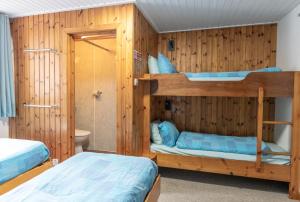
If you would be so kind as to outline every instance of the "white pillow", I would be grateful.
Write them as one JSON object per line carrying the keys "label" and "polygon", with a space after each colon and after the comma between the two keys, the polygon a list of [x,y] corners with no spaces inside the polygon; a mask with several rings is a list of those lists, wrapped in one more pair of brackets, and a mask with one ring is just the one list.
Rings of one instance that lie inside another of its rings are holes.
{"label": "white pillow", "polygon": [[156,58],[150,55],[148,57],[148,63],[149,73],[152,74],[159,74],[159,71],[158,62]]}
{"label": "white pillow", "polygon": [[155,122],[151,123],[151,139],[153,143],[158,144],[162,144],[162,140],[161,136],[159,132],[159,128],[158,127],[160,123],[159,121],[153,121]]}

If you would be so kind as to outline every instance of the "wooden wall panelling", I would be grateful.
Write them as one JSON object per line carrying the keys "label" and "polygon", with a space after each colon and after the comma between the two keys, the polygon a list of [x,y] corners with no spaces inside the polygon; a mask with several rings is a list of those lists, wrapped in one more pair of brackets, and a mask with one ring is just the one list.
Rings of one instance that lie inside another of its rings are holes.
{"label": "wooden wall panelling", "polygon": [[[58,158],[63,160],[72,154],[73,144],[69,130],[70,123],[68,123],[69,116],[67,96],[68,88],[67,80],[68,76],[66,67],[66,54],[62,52],[66,45],[62,38],[62,33],[65,28],[73,28],[88,27],[107,24],[119,24],[121,27],[120,31],[121,37],[117,48],[122,54],[116,59],[120,61],[117,92],[121,95],[117,106],[120,114],[119,123],[117,127],[118,133],[118,153],[125,153],[129,154],[134,153],[140,146],[131,144],[138,132],[133,132],[133,109],[134,96],[133,87],[133,53],[134,34],[133,27],[135,6],[131,4],[122,5],[56,13],[16,18],[12,19],[12,32],[15,50],[15,65],[17,113],[17,117],[10,120],[10,137],[31,139],[44,141],[50,149],[52,158]],[[23,102],[35,104],[42,104],[59,105],[60,107],[56,109],[23,108]],[[44,48],[55,48],[59,52],[24,53],[23,48]]]}
{"label": "wooden wall panelling", "polygon": [[64,146],[60,148],[62,149],[61,154],[61,158],[64,159],[68,158],[68,156],[74,151],[70,151],[69,142],[70,144],[69,140],[71,140],[73,135],[71,135],[70,126],[68,121],[71,115],[69,114],[68,113],[68,100],[69,96],[68,91],[68,82],[70,78],[69,76],[70,70],[68,65],[67,64],[67,60],[69,52],[66,53],[63,51],[67,49],[68,42],[68,38],[64,38],[64,31],[63,33],[64,28],[69,27],[70,25],[70,20],[65,18],[67,18],[67,13],[69,12],[61,12],[59,18],[60,16],[60,40],[62,40],[63,41],[59,43],[60,45],[59,49],[61,54],[63,54],[63,55],[60,59],[60,66],[64,67],[65,68],[60,68],[60,80],[62,88],[60,92],[61,92],[60,98],[61,120],[61,145],[65,145]]}
{"label": "wooden wall panelling", "polygon": [[[75,81],[76,83],[75,76],[75,42],[71,36],[68,36],[66,40],[68,41],[67,45],[69,46],[67,47],[66,47],[68,51],[67,56],[67,71],[68,89],[67,89],[69,100],[68,98],[67,106],[69,118],[68,121],[67,119],[68,123],[69,129],[68,127],[69,135],[68,133],[69,138],[67,138],[68,144],[68,151],[71,151],[72,156],[75,152],[75,144],[72,143],[75,141],[75,136],[72,134],[76,127],[75,124],[76,120],[75,119],[75,112],[74,108],[75,104]],[[71,17],[70,19],[71,13],[67,13],[69,14],[67,18],[67,26],[70,26],[71,22],[70,23]]]}
{"label": "wooden wall panelling", "polygon": [[[158,35],[152,27],[147,21],[141,12],[134,6],[134,49],[140,53],[142,57],[142,61],[135,60],[134,63],[133,77],[136,78],[142,77],[144,74],[148,72],[148,64],[147,66],[148,54],[157,57],[158,39]],[[133,135],[131,141],[133,145],[134,150],[134,154],[138,155],[142,154],[143,150],[143,137],[149,137],[144,135],[144,123],[147,122],[148,114],[150,112],[148,107],[150,104],[144,107],[144,95],[149,95],[150,91],[150,85],[148,89],[145,83],[141,83],[134,87],[133,96],[134,106],[133,111]],[[145,98],[150,100],[150,97]],[[150,128],[146,126],[145,128]]]}
{"label": "wooden wall panelling", "polygon": [[[276,24],[229,28],[202,30],[196,31],[160,34],[158,41],[158,50],[164,54],[175,64],[178,71],[189,72],[202,72],[211,71],[215,72],[226,71],[251,70],[271,66],[275,66],[276,60],[276,36],[277,28]],[[253,98],[226,98],[204,97],[193,98],[191,97],[154,97],[151,106],[158,110],[152,111],[152,120],[157,119],[170,119],[174,121],[180,130],[187,130],[230,135],[237,135],[241,136],[250,135],[256,135],[256,115],[257,101]],[[264,120],[270,120],[274,119],[274,99],[268,98],[264,100]],[[274,126],[264,126],[264,140],[272,140]],[[171,52],[167,50],[167,39],[175,39],[175,51]],[[167,98],[172,101],[173,107],[171,111],[164,110],[164,102]]]}
{"label": "wooden wall panelling", "polygon": [[[127,39],[125,44],[127,50],[130,50],[123,54],[125,54],[126,61],[125,76],[126,77],[125,82],[125,86],[130,87],[130,91],[124,92],[125,100],[130,100],[130,103],[126,104],[125,110],[126,118],[124,122],[125,122],[125,128],[126,146],[125,150],[126,154],[133,154],[135,149],[134,148],[132,144],[133,142],[133,129],[132,131],[133,125],[132,127],[133,121],[133,110],[134,106],[133,99],[133,50],[134,44],[133,46],[134,41],[133,36],[133,20],[134,10],[133,6],[126,8],[127,12],[125,13],[130,13],[130,15],[127,15],[127,21],[129,21],[132,23],[126,23],[126,31],[129,36],[131,36],[131,38]],[[129,43],[127,40],[130,40]]]}
{"label": "wooden wall panelling", "polygon": [[[50,66],[49,69],[49,91],[50,95],[49,96],[49,103],[50,105],[54,105],[56,104],[55,99],[55,53],[49,53]],[[50,150],[53,157],[57,156],[58,158],[58,155],[56,155],[56,123],[55,119],[56,115],[56,110],[52,109],[48,112],[50,112],[50,125],[48,133],[49,140],[50,142],[48,146],[50,146]],[[51,48],[55,48],[55,17],[53,13],[52,13],[50,14],[49,15],[49,47]]]}
{"label": "wooden wall panelling", "polygon": [[[29,66],[26,68],[29,68],[29,85],[27,90],[29,94],[29,100],[26,100],[26,103],[30,103],[34,104],[34,80],[35,82],[34,75],[34,53],[24,53],[22,54],[27,54],[29,59]],[[30,139],[34,139],[35,138],[33,134],[34,134],[34,109],[27,108],[28,110],[28,127],[30,138]],[[29,20],[29,31],[28,35],[29,39],[29,48],[33,47],[34,49],[34,45],[33,26],[33,16],[30,16],[28,20]]]}
{"label": "wooden wall panelling", "polygon": [[[44,55],[44,80],[45,78],[44,85],[44,104],[46,105],[50,105],[50,54],[49,52],[45,52]],[[44,126],[42,129],[43,131],[44,141],[46,145],[50,145],[50,137],[45,133],[49,132],[50,134],[50,109],[44,109],[44,116],[43,114],[44,122]],[[49,14],[45,14],[43,20],[43,27],[44,31],[43,36],[44,34],[44,39],[43,44],[45,48],[50,47],[49,32]]]}
{"label": "wooden wall panelling", "polygon": [[[29,87],[32,88],[32,102],[30,103],[34,104],[39,105],[39,101],[40,95],[39,91],[40,87],[40,80],[42,81],[42,77],[41,80],[39,77],[39,73],[41,68],[39,62],[40,58],[39,57],[41,53],[37,52],[39,53],[33,53],[32,56],[33,64],[32,79],[33,77],[32,86]],[[40,137],[40,117],[39,113],[40,109],[38,108],[33,108],[31,109],[33,117],[32,121],[33,123],[33,129],[32,127],[33,133],[33,138],[37,140],[41,140]],[[39,38],[42,36],[39,36],[38,23],[38,16],[36,15],[37,16],[33,16],[33,36],[32,34],[33,40],[33,48],[38,50],[39,46]]]}

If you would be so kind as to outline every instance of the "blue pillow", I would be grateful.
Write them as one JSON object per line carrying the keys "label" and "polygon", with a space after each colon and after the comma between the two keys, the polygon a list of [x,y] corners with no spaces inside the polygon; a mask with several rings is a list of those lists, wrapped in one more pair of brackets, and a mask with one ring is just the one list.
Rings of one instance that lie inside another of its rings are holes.
{"label": "blue pillow", "polygon": [[165,122],[160,123],[158,127],[159,128],[159,132],[161,136],[162,140],[162,144],[167,146],[172,147],[176,145],[176,142],[179,136],[179,132],[173,123],[167,121],[163,121]]}
{"label": "blue pillow", "polygon": [[158,62],[159,72],[162,73],[174,73],[178,72],[176,70],[168,58],[163,55],[164,54],[159,53],[158,56]]}
{"label": "blue pillow", "polygon": [[148,63],[149,73],[152,74],[159,74],[159,71],[158,62],[156,58],[150,55],[148,57]]}

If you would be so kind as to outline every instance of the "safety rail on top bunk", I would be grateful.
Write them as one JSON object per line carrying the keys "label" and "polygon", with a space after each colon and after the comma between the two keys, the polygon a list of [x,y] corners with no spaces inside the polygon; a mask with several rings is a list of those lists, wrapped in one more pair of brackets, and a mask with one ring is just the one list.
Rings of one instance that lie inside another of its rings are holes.
{"label": "safety rail on top bunk", "polygon": [[150,92],[152,96],[207,96],[238,97],[258,97],[258,88],[261,87],[264,89],[264,97],[290,97],[293,95],[294,81],[294,72],[253,72],[248,74],[246,78],[240,81],[192,81],[187,78],[185,74],[181,73],[169,74],[146,74],[141,78],[139,78],[139,81],[144,82],[150,82]]}

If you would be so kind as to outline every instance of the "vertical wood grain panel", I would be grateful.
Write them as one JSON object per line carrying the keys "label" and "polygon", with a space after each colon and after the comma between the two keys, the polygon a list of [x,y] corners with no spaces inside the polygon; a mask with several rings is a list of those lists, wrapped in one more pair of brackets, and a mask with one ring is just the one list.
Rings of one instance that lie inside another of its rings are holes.
{"label": "vertical wood grain panel", "polygon": [[[155,56],[157,55],[158,41],[158,35],[152,27],[147,21],[141,12],[134,6],[134,41],[134,49],[140,53],[142,57],[142,61],[134,60],[133,78],[137,78],[141,77],[148,72],[148,67],[147,62],[148,58],[148,54]],[[133,95],[133,120],[132,137],[128,141],[132,143],[133,153],[134,154],[138,155],[142,154],[143,150],[144,118],[147,119],[146,114],[149,110],[148,108],[150,104],[150,102],[148,106],[144,106],[144,102],[143,98],[144,94],[150,93],[143,91],[148,88],[145,88],[141,82],[138,86],[134,86]]]}
{"label": "vertical wood grain panel", "polygon": [[[119,134],[117,143],[119,146],[118,153],[127,154],[135,153],[141,147],[138,142],[133,142],[139,139],[141,135],[133,130],[133,124],[135,117],[132,113],[135,109],[134,105],[133,78],[135,71],[133,64],[134,26],[133,28],[135,6],[131,4],[55,13],[18,18],[12,20],[13,39],[15,51],[15,65],[17,113],[17,117],[10,120],[10,137],[17,138],[23,138],[44,141],[51,151],[51,157],[63,160],[70,156],[74,148],[69,129],[68,116],[69,116],[67,95],[68,87],[68,71],[65,67],[67,62],[67,54],[63,52],[67,44],[63,37],[63,32],[64,28],[81,28],[95,25],[112,24],[114,23],[120,25],[120,33],[121,37],[118,43],[117,49],[121,52],[120,56],[115,60],[119,61],[118,87],[117,92],[121,95],[117,106],[122,118],[117,126],[118,134]],[[43,109],[23,108],[24,102],[33,104],[60,105],[58,109]],[[24,53],[23,48],[44,48],[56,48],[57,53],[50,52],[40,53]],[[146,36],[147,40],[155,40],[150,33]],[[151,49],[157,47],[157,41],[150,45]],[[138,20],[145,21],[144,17],[142,20],[138,18]],[[144,73],[142,70],[139,75]]]}
{"label": "vertical wood grain panel", "polygon": [[[275,66],[276,60],[276,24],[216,29],[160,34],[158,41],[158,50],[164,54],[175,64],[178,71],[189,72],[205,72],[209,71],[216,72],[246,70],[253,70],[265,67]],[[153,97],[151,106],[156,109],[151,111],[152,120],[159,119],[169,119],[175,122],[180,130],[186,130],[202,132],[224,134],[228,135],[251,136],[256,135],[256,121],[257,101],[252,98],[226,98],[204,97]],[[264,102],[264,120],[270,120],[274,119],[274,99],[268,98]],[[270,126],[264,126],[264,140],[271,141],[274,128],[271,124]],[[171,52],[167,50],[166,45],[168,39],[175,39],[175,51]],[[167,99],[171,100],[173,106],[171,111],[164,110],[164,101]]]}

